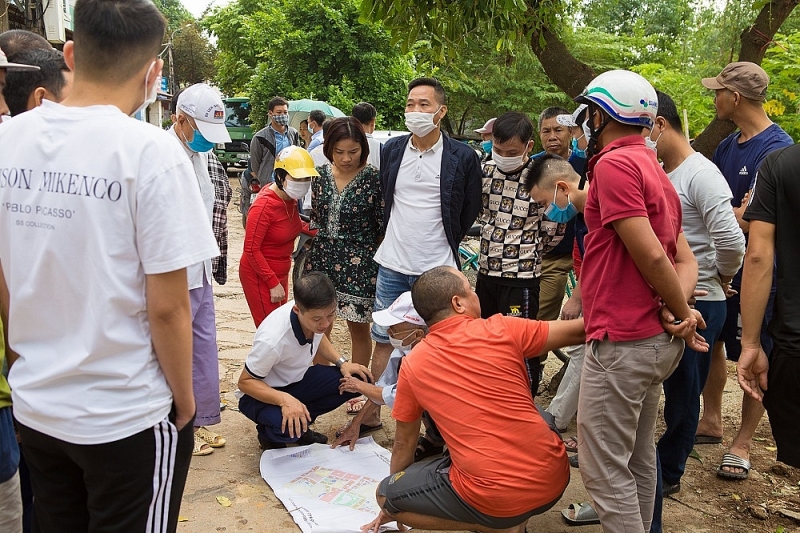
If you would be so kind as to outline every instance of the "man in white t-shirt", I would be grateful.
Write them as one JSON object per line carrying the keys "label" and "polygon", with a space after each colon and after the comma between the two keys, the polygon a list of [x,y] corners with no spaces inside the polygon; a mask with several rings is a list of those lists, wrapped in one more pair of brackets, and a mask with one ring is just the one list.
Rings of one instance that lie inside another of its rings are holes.
{"label": "man in white t-shirt", "polygon": [[191,167],[179,144],[167,132],[128,117],[154,100],[162,64],[158,56],[167,21],[149,0],[77,0],[74,13],[74,41],[64,45],[64,58],[74,75],[73,91],[60,105],[46,100],[40,107],[14,118],[0,128],[0,145],[16,147],[3,152],[0,172],[0,301],[11,368],[9,378],[22,447],[31,475],[34,493],[34,522],[40,531],[174,531],[192,450],[192,423],[195,409],[191,377],[192,337],[186,267],[219,254]]}
{"label": "man in white t-shirt", "polygon": [[[242,413],[256,423],[258,441],[263,449],[285,448],[288,443],[306,444],[327,443],[327,437],[308,428],[316,418],[335,409],[359,394],[339,392],[339,384],[342,377],[356,376],[372,383],[372,376],[366,367],[350,362],[339,354],[324,333],[335,319],[337,306],[335,289],[328,277],[319,272],[311,272],[297,280],[293,288],[295,300],[289,301],[270,314],[259,326],[254,339],[253,348],[247,358],[238,382],[240,393],[239,409]],[[315,359],[329,364],[312,364]]]}
{"label": "man in white t-shirt", "polygon": [[[193,352],[193,389],[196,403],[194,456],[209,455],[214,449],[225,445],[226,438],[204,427],[217,424],[221,421],[219,395],[219,368],[214,305],[211,283],[213,270],[211,259],[187,267],[188,285],[192,310]],[[195,84],[183,90],[178,97],[176,112],[170,132],[179,140],[186,154],[191,161],[209,222],[213,220],[215,189],[208,170],[209,155],[215,144],[231,141],[224,122],[224,107],[220,96],[207,84]]]}
{"label": "man in white t-shirt", "polygon": [[[387,308],[402,293],[409,290],[419,275],[436,266],[459,266],[458,245],[476,219],[481,207],[482,172],[477,154],[466,144],[453,140],[441,132],[440,124],[447,112],[445,91],[440,82],[433,78],[420,78],[410,82],[405,115],[406,125],[411,134],[392,138],[384,144],[381,154],[381,179],[385,205],[384,217],[385,237],[374,258],[379,265],[376,288],[375,312]],[[376,342],[371,369],[374,375],[381,376],[392,350],[386,328],[373,324],[372,337]],[[375,425],[376,420],[367,420],[367,424]]]}
{"label": "man in white t-shirt", "polygon": [[368,163],[380,170],[380,152],[383,145],[378,140],[373,138],[373,133],[375,129],[375,124],[377,112],[374,106],[367,102],[361,102],[353,106],[352,116],[360,122],[364,129],[368,141],[369,149]]}

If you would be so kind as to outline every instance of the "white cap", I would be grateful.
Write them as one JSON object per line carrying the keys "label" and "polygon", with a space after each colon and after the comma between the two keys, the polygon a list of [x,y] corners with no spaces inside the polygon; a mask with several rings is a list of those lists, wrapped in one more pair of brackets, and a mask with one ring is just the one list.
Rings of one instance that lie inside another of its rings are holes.
{"label": "white cap", "polygon": [[491,134],[493,130],[493,125],[496,119],[496,117],[488,120],[484,125],[484,126],[478,129],[472,130],[475,132],[481,134]]}
{"label": "white cap", "polygon": [[39,66],[14,63],[8,62],[7,58],[4,52],[0,48],[0,69],[10,70],[17,71],[23,71],[40,70]]}
{"label": "white cap", "polygon": [[581,104],[572,114],[568,114],[558,115],[556,118],[556,122],[561,125],[569,127],[574,127],[579,126],[579,118],[580,116],[588,106],[585,104]]}
{"label": "white cap", "polygon": [[225,113],[222,99],[210,86],[201,83],[193,85],[183,90],[178,97],[177,109],[194,119],[198,129],[205,139],[213,143],[220,143],[231,142],[231,138],[225,126]]}
{"label": "white cap", "polygon": [[423,319],[417,313],[413,305],[410,291],[407,291],[402,294],[386,309],[372,313],[372,319],[378,325],[384,327],[389,327],[404,322],[422,326],[426,325]]}

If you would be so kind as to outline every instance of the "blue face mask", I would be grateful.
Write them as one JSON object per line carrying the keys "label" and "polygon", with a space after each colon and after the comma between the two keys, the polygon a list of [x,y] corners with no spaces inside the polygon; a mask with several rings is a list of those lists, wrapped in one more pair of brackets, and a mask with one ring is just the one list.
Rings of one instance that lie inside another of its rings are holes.
{"label": "blue face mask", "polygon": [[481,147],[485,154],[491,154],[493,144],[492,140],[486,140],[481,142]]}
{"label": "blue face mask", "polygon": [[574,155],[575,154],[577,157],[586,159],[586,151],[584,150],[580,150],[578,147],[578,139],[573,137],[572,142],[571,149]]}
{"label": "blue face mask", "polygon": [[205,139],[201,132],[198,130],[194,130],[194,135],[192,141],[186,143],[187,147],[191,150],[198,153],[203,152],[209,152],[214,148],[215,144]]}
{"label": "blue face mask", "polygon": [[556,204],[555,200],[557,192],[557,188],[553,200],[543,214],[551,221],[561,224],[565,224],[574,218],[578,212],[577,208],[573,205],[568,194],[568,204],[565,208],[561,208]]}

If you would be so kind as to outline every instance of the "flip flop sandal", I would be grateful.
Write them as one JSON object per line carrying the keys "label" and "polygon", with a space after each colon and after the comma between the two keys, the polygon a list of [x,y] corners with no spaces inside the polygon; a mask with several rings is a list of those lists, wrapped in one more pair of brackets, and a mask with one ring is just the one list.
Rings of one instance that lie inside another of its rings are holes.
{"label": "flip flop sandal", "polygon": [[417,462],[423,459],[437,455],[442,454],[444,447],[443,445],[436,445],[423,436],[419,436],[418,443],[414,455],[414,461]]}
{"label": "flip flop sandal", "polygon": [[709,435],[701,435],[699,434],[695,436],[695,442],[694,440],[695,445],[720,444],[722,443],[722,437],[718,437]]}
{"label": "flip flop sandal", "polygon": [[366,403],[367,399],[363,394],[362,396],[346,401],[346,413],[350,415],[354,415],[361,411]]}
{"label": "flip flop sandal", "polygon": [[573,436],[563,440],[564,445],[567,452],[574,453],[578,452],[577,445],[577,436]]}
{"label": "flip flop sandal", "polygon": [[195,433],[195,435],[200,437],[204,441],[209,444],[210,448],[220,448],[226,445],[226,439],[222,436],[211,431],[204,427],[200,427]]}
{"label": "flip flop sandal", "polygon": [[571,525],[587,525],[600,524],[600,520],[596,512],[588,502],[577,502],[570,504],[568,508],[561,511],[561,513],[566,522]]}
{"label": "flip flop sandal", "polygon": [[206,442],[199,436],[195,432],[194,437],[194,443],[192,455],[195,456],[205,456],[213,453],[214,449]]}
{"label": "flip flop sandal", "polygon": [[[748,478],[751,467],[750,461],[731,453],[724,453],[721,463],[716,472],[718,477],[729,479],[740,480],[744,480]],[[744,470],[744,472],[734,472],[723,470],[724,467],[733,468],[740,468]]]}

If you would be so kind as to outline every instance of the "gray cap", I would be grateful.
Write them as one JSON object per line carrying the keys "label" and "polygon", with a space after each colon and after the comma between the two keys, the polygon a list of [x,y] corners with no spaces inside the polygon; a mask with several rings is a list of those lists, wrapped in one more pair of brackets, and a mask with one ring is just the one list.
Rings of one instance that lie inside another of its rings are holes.
{"label": "gray cap", "polygon": [[766,98],[766,93],[769,82],[769,77],[765,71],[758,65],[754,63],[743,61],[728,64],[715,78],[703,78],[701,82],[704,87],[712,90],[727,89],[731,91],[739,93],[746,98],[757,101],[762,101]]}

